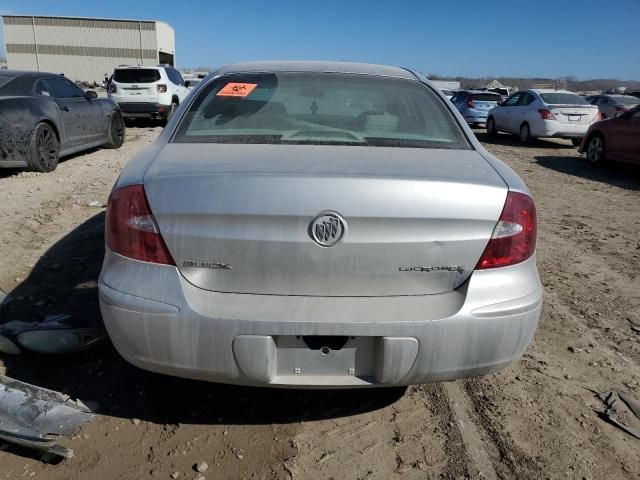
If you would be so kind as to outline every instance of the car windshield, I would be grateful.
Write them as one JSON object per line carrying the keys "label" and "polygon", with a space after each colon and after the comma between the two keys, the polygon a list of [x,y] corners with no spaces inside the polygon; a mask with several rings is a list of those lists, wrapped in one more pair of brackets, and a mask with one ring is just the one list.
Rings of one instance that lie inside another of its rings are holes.
{"label": "car windshield", "polygon": [[113,76],[113,81],[120,83],[152,83],[160,80],[160,72],[155,69],[116,69]]}
{"label": "car windshield", "polygon": [[611,98],[616,102],[623,105],[630,106],[634,106],[639,104],[640,102],[640,98],[632,96],[612,96]]}
{"label": "car windshield", "polygon": [[0,89],[16,78],[15,76],[7,75],[0,75]]}
{"label": "car windshield", "polygon": [[480,101],[497,102],[500,98],[501,97],[497,94],[487,93],[475,93],[471,95],[472,100]]}
{"label": "car windshield", "polygon": [[540,96],[545,103],[551,105],[591,105],[586,99],[575,94],[569,93],[542,93]]}
{"label": "car windshield", "polygon": [[173,142],[334,144],[461,149],[470,148],[458,124],[441,100],[426,86],[415,81],[385,77],[349,74],[286,72],[288,73],[229,75],[218,79],[207,86],[195,100],[178,127]]}

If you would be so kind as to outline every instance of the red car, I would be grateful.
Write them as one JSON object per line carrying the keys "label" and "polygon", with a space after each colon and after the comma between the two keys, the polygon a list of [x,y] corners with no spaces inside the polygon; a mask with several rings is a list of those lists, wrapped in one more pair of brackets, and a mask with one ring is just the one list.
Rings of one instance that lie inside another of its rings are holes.
{"label": "red car", "polygon": [[617,115],[616,117],[597,122],[591,125],[582,141],[578,151],[586,154],[587,159],[593,164],[600,164],[607,160],[613,160],[640,163],[640,105],[628,111]]}

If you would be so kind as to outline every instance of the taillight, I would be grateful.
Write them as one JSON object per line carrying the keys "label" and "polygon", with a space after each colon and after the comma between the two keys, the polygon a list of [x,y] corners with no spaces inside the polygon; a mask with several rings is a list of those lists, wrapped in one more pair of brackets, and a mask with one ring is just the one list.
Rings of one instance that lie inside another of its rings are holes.
{"label": "taillight", "polygon": [[111,83],[109,85],[109,93],[116,93],[117,91],[117,86],[115,84]]}
{"label": "taillight", "polygon": [[615,106],[615,111],[618,112],[625,112],[629,110],[625,107],[621,106]]}
{"label": "taillight", "polygon": [[116,253],[126,257],[147,262],[171,265],[175,264],[167,248],[152,214],[142,185],[133,185],[113,191],[109,198],[106,216],[106,241],[110,248]]}
{"label": "taillight", "polygon": [[475,108],[475,105],[473,99],[474,98],[468,97],[467,102],[467,107],[470,108]]}
{"label": "taillight", "polygon": [[605,119],[605,115],[601,112],[597,112],[595,116],[594,117],[593,122],[595,122],[600,121]]}
{"label": "taillight", "polygon": [[157,84],[156,86],[158,94],[159,93],[166,93],[167,91],[167,85],[165,84]]}
{"label": "taillight", "polygon": [[554,114],[550,111],[546,109],[539,109],[538,111],[540,114],[542,119],[545,120],[557,120]]}
{"label": "taillight", "polygon": [[524,194],[515,192],[509,192],[499,220],[494,228],[491,238],[476,266],[476,270],[510,266],[524,261],[531,257],[535,251],[537,231],[536,209],[532,198]]}

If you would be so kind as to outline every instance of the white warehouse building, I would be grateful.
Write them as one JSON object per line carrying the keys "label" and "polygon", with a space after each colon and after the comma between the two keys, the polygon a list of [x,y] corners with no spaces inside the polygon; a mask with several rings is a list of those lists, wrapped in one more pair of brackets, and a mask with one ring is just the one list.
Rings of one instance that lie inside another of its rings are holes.
{"label": "white warehouse building", "polygon": [[162,21],[40,16],[12,15],[3,15],[3,23],[8,69],[42,71],[62,74],[75,81],[99,82],[104,79],[105,74],[110,75],[115,66],[124,64],[131,65],[147,65],[166,64],[175,65],[175,30],[168,24]]}

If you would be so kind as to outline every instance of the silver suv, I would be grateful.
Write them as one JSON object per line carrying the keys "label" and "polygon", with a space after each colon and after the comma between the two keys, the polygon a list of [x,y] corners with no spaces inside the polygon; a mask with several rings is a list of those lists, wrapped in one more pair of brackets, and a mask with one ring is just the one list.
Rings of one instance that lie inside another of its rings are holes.
{"label": "silver suv", "polygon": [[180,73],[173,67],[169,65],[159,65],[154,67],[142,66],[118,66],[114,71],[108,86],[108,96],[118,104],[124,118],[136,118],[169,119],[175,111],[180,103],[185,99],[189,92],[189,83],[184,81]]}

